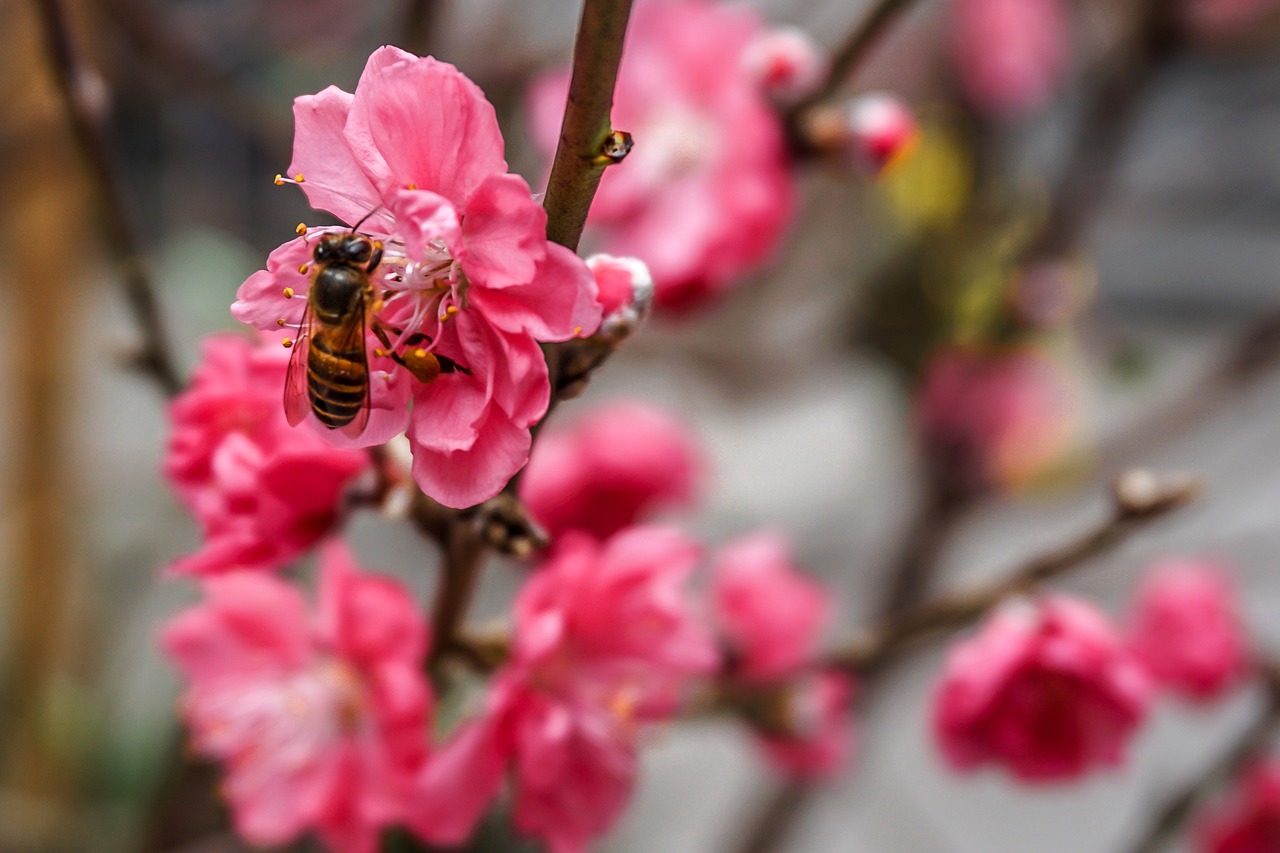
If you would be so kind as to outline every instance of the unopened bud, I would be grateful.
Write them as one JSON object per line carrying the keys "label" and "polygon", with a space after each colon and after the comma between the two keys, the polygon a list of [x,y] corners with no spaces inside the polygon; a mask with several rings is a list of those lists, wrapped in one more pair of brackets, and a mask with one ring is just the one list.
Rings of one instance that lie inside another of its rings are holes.
{"label": "unopened bud", "polygon": [[613,336],[618,330],[619,324],[625,324],[626,330],[619,340],[633,332],[648,314],[653,301],[654,285],[651,273],[643,262],[636,258],[596,254],[584,261],[595,277],[604,318],[599,332]]}
{"label": "unopened bud", "polygon": [[743,55],[744,70],[770,98],[783,103],[794,103],[816,91],[828,72],[829,61],[804,31],[793,27],[783,27],[766,32],[752,41]]}
{"label": "unopened bud", "polygon": [[1200,492],[1201,484],[1195,477],[1185,474],[1163,474],[1147,469],[1134,469],[1125,470],[1115,480],[1113,486],[1113,497],[1118,511],[1123,515],[1144,516],[1163,512],[1180,507],[1194,499]]}
{"label": "unopened bud", "polygon": [[870,93],[851,99],[843,109],[846,132],[844,147],[846,155],[856,164],[874,174],[878,174],[899,159],[915,145],[919,137],[919,128],[913,112],[897,97],[887,93]]}

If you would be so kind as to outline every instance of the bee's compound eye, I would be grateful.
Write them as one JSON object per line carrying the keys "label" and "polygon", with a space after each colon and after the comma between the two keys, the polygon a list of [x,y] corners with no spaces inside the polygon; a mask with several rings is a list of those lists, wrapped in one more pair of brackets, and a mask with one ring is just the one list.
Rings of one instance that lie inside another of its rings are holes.
{"label": "bee's compound eye", "polygon": [[361,237],[354,237],[347,240],[344,248],[347,256],[352,262],[359,263],[365,263],[370,259],[373,249],[372,244],[368,239]]}
{"label": "bee's compound eye", "polygon": [[333,246],[331,242],[328,238],[324,238],[317,243],[313,251],[313,259],[318,262],[323,262],[331,260],[334,256]]}

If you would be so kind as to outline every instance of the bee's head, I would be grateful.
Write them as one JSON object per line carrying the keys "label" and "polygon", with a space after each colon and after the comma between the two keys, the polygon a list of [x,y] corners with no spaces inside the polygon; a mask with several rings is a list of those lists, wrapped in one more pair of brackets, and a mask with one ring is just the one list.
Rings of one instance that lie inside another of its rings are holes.
{"label": "bee's head", "polygon": [[313,258],[317,263],[326,264],[336,263],[357,266],[365,266],[370,260],[374,251],[373,241],[363,235],[350,232],[346,233],[332,233],[323,235],[313,248]]}

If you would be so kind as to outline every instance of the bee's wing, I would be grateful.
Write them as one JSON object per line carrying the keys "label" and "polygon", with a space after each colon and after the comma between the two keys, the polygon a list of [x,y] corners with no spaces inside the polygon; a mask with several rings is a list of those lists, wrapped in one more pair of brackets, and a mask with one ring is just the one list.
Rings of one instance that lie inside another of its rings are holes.
{"label": "bee's wing", "polygon": [[363,299],[360,305],[348,321],[336,335],[335,346],[339,351],[358,352],[364,371],[365,381],[363,402],[357,415],[350,423],[338,428],[339,432],[350,438],[355,438],[363,432],[369,422],[371,402],[371,380],[369,373],[366,333],[366,308]]}
{"label": "bee's wing", "polygon": [[310,340],[312,335],[312,314],[309,301],[305,308],[298,335],[293,345],[285,380],[283,402],[285,412],[288,423],[293,426],[300,424],[311,410],[310,396],[308,390],[308,356]]}

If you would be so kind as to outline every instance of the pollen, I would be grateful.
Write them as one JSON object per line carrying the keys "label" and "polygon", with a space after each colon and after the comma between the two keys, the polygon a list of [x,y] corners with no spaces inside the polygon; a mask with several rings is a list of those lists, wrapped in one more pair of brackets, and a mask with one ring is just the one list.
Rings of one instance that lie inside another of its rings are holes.
{"label": "pollen", "polygon": [[294,176],[294,180],[298,183],[302,183],[305,182],[305,178],[302,173],[298,173]]}
{"label": "pollen", "polygon": [[281,342],[283,347],[287,349],[292,347],[294,343],[293,339],[286,337]]}
{"label": "pollen", "polygon": [[283,290],[283,294],[286,299],[293,298],[295,292],[293,288],[289,287],[285,287]]}
{"label": "pollen", "polygon": [[306,273],[308,269],[308,264],[303,262],[298,268],[298,272],[302,274]]}
{"label": "pollen", "polygon": [[295,228],[295,232],[300,236],[305,234],[307,230],[307,226],[304,222],[300,222]]}
{"label": "pollen", "polygon": [[451,317],[459,313],[459,308],[455,305],[450,305],[445,309],[446,316]]}
{"label": "pollen", "polygon": [[284,177],[281,174],[277,173],[273,179],[273,183],[277,186],[282,186],[286,182]]}
{"label": "pollen", "polygon": [[417,190],[419,186],[415,183],[411,182],[407,184],[407,189],[412,190]]}
{"label": "pollen", "polygon": [[573,337],[581,337],[583,330],[581,326],[575,326],[573,333]]}
{"label": "pollen", "polygon": [[276,322],[279,327],[286,327],[286,322],[285,318],[278,318]]}

